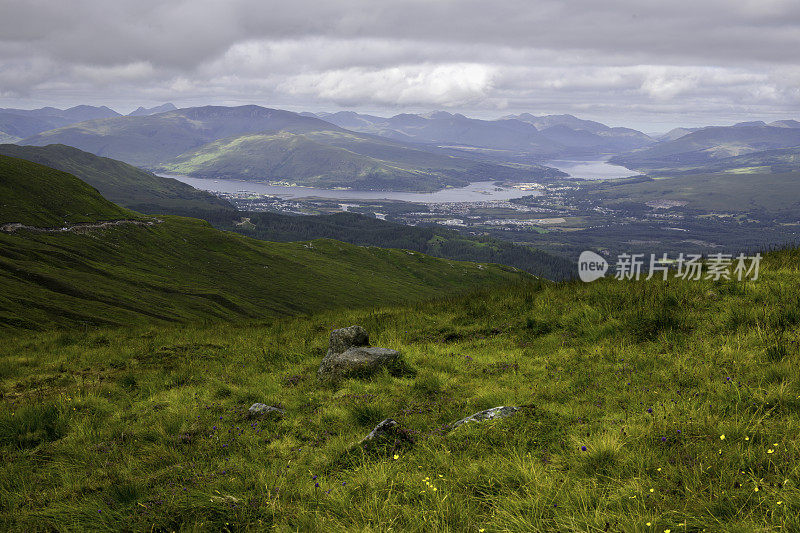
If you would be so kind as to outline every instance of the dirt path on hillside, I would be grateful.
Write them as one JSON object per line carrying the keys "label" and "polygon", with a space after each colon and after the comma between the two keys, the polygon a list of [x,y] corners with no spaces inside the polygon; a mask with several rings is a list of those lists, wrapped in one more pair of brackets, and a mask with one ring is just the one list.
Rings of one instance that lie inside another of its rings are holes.
{"label": "dirt path on hillside", "polygon": [[22,230],[46,233],[72,232],[79,233],[92,230],[131,224],[131,225],[150,226],[164,222],[160,219],[142,220],[120,219],[122,220],[113,220],[94,223],[81,223],[52,228],[40,227],[32,226],[19,223],[11,223],[0,226],[0,231],[7,233],[11,233]]}

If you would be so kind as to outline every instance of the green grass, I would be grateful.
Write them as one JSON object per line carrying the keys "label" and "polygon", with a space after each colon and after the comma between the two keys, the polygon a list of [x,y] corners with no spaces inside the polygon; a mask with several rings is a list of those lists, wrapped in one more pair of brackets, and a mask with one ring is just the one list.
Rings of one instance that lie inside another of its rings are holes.
{"label": "green grass", "polygon": [[[756,282],[654,282],[536,283],[398,307],[322,312],[310,317],[255,322],[16,333],[0,342],[0,519],[7,530],[161,530],[398,531],[792,531],[800,529],[800,383],[798,379],[800,308],[800,251],[770,254]],[[398,377],[385,374],[323,386],[314,377],[331,329],[353,324],[366,326],[374,345],[400,349],[415,374]],[[413,447],[364,453],[353,445],[384,417],[393,417],[417,437]],[[528,406],[506,420],[465,426],[446,434],[441,425],[496,405]],[[242,414],[255,401],[283,406],[287,416],[252,424]]]}
{"label": "green grass", "polygon": [[48,227],[58,227],[69,224],[106,220],[139,218],[139,215],[105,200],[94,188],[70,174],[21,159],[0,155],[0,225],[11,223]]}
{"label": "green grass", "polygon": [[180,323],[298,315],[334,308],[397,304],[474,289],[488,284],[494,286],[531,278],[528,274],[511,267],[444,260],[409,251],[357,246],[325,239],[295,243],[270,243],[218,230],[202,220],[170,216],[149,218],[114,205],[76,177],[22,159],[0,156],[0,193],[4,193],[0,223],[21,223],[38,226],[62,226],[65,220],[77,222],[136,218],[149,225],[125,225],[60,232],[31,231],[0,232],[0,328],[44,329],[59,327],[119,326],[146,323]]}
{"label": "green grass", "polygon": [[140,212],[160,214],[181,214],[188,209],[234,209],[229,203],[207,192],[198,190],[174,179],[160,177],[120,161],[101,157],[64,145],[51,145],[42,147],[10,145],[0,145],[0,154],[27,160],[70,173],[96,188],[104,198],[123,206]]}
{"label": "green grass", "polygon": [[147,322],[182,323],[206,320],[230,320],[303,314],[334,308],[401,303],[526,279],[529,275],[510,267],[443,260],[414,252],[357,246],[325,239],[296,243],[271,243],[220,231],[199,220],[179,217],[160,217],[163,222],[148,226],[121,226],[75,233],[48,233],[20,232],[0,235],[0,328],[19,327],[34,329],[96,325],[123,325]]}

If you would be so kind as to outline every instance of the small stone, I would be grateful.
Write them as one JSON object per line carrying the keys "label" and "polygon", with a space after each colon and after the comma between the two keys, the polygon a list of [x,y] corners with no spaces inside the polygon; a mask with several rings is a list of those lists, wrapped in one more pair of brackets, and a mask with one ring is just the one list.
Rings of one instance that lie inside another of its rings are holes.
{"label": "small stone", "polygon": [[402,445],[413,444],[414,440],[407,431],[400,426],[394,419],[388,418],[379,423],[361,442],[362,444],[371,443],[391,444],[395,446]]}
{"label": "small stone", "polygon": [[211,496],[211,501],[215,503],[225,503],[232,504],[239,503],[240,499],[234,496],[230,495],[222,495],[216,496]]}
{"label": "small stone", "polygon": [[248,416],[251,418],[267,416],[272,414],[281,415],[285,414],[284,410],[279,408],[261,403],[254,403],[248,410]]}
{"label": "small stone", "polygon": [[499,406],[493,408],[478,412],[452,424],[451,429],[454,429],[464,424],[472,422],[479,422],[496,419],[505,418],[520,410],[519,408],[510,406]]}

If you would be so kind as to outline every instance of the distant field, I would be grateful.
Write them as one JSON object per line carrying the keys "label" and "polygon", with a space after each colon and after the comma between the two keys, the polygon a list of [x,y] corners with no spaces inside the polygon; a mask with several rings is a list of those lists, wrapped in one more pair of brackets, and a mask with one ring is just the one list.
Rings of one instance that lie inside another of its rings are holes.
{"label": "distant field", "polygon": [[658,178],[653,181],[628,184],[619,187],[609,186],[598,189],[597,194],[610,201],[621,200],[643,202],[666,199],[673,200],[685,200],[689,208],[713,210],[728,212],[743,212],[755,210],[774,212],[799,209],[800,205],[800,172],[780,173],[738,173],[697,174]]}

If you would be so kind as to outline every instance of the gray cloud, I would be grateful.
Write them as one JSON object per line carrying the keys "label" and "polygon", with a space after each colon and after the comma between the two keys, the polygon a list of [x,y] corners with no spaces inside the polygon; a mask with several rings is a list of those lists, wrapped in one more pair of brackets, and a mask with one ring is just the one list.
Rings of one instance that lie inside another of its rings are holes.
{"label": "gray cloud", "polygon": [[750,114],[765,118],[796,115],[800,105],[800,67],[796,56],[800,45],[800,4],[795,0],[679,0],[667,2],[572,0],[513,0],[493,2],[470,0],[405,0],[401,1],[347,0],[277,2],[249,0],[201,0],[164,2],[152,0],[70,0],[0,0],[0,106],[48,104],[103,103],[126,109],[171,99],[179,104],[251,102],[295,108],[333,108],[343,106],[392,112],[402,109],[450,108],[487,116],[505,111],[572,112],[613,122],[721,122]]}

